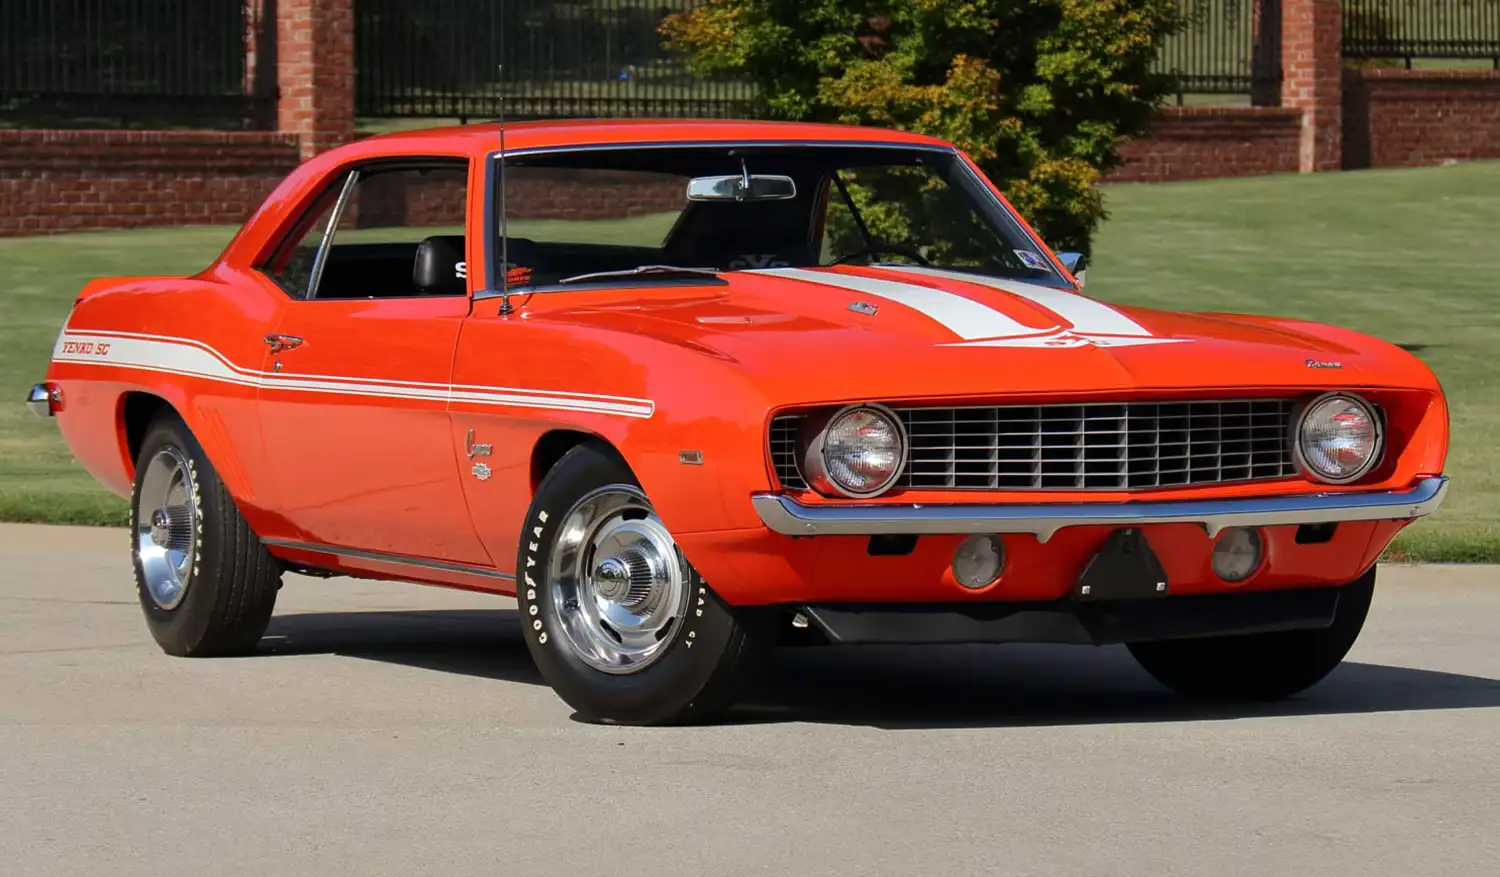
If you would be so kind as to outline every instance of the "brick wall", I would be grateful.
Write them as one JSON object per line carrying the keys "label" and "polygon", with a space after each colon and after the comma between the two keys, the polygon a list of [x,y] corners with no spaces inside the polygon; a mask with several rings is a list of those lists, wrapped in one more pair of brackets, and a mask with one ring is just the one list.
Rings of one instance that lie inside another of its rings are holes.
{"label": "brick wall", "polygon": [[1445,161],[1500,158],[1500,72],[1385,69],[1345,70],[1343,106],[1344,143],[1342,164],[1346,169],[1430,165]]}
{"label": "brick wall", "polygon": [[1301,110],[1281,108],[1204,107],[1167,109],[1156,121],[1147,136],[1126,143],[1121,152],[1125,163],[1108,176],[1108,182],[1154,182],[1221,177],[1234,177],[1298,171],[1303,120]]}
{"label": "brick wall", "polygon": [[117,228],[202,224],[237,224],[245,219],[298,160],[298,141],[294,136],[267,132],[200,132],[0,130],[0,236]]}
{"label": "brick wall", "polygon": [[1281,107],[1303,110],[1298,170],[1304,173],[1339,170],[1341,133],[1342,5],[1341,0],[1282,0],[1282,76]]}
{"label": "brick wall", "polygon": [[[618,219],[681,210],[685,205],[685,179],[677,176],[614,171],[531,168],[510,168],[506,182],[512,220],[597,220]],[[464,171],[438,171],[425,176],[403,173],[372,177],[358,189],[356,199],[345,209],[344,224],[349,227],[443,227],[463,224],[467,183]]]}
{"label": "brick wall", "polygon": [[685,205],[685,179],[674,175],[658,175],[635,172],[583,171],[562,169],[514,168],[507,172],[507,198],[512,204],[507,216],[516,220],[572,219],[578,220],[615,219],[681,210]]}

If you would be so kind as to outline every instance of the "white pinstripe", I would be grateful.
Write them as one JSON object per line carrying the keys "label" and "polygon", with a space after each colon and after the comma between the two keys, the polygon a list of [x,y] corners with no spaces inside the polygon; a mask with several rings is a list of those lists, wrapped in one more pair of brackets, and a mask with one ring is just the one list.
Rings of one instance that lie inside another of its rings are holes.
{"label": "white pinstripe", "polygon": [[[291,375],[249,369],[236,365],[209,345],[193,339],[124,332],[73,332],[65,330],[58,336],[52,360],[108,368],[124,368],[190,377],[243,386],[287,392],[322,392],[355,396],[461,402],[484,405],[590,412],[645,418],[654,415],[654,401],[629,397],[521,388],[427,383],[351,376]],[[106,353],[99,354],[100,345],[108,345]]]}

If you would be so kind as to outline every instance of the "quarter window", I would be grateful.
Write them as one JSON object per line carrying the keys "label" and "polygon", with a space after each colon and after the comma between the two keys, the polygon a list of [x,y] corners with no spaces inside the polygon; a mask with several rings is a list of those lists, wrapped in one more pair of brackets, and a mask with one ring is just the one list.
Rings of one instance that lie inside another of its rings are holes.
{"label": "quarter window", "polygon": [[468,293],[465,222],[467,211],[467,162],[433,161],[360,167],[343,176],[318,197],[301,223],[289,234],[286,243],[263,269],[294,297],[310,300],[460,296]]}

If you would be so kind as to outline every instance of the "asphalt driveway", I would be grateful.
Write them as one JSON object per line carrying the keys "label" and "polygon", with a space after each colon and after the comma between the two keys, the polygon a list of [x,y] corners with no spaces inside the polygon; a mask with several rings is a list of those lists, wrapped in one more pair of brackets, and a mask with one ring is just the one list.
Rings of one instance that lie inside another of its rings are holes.
{"label": "asphalt driveway", "polygon": [[511,601],[458,592],[351,580],[289,579],[260,657],[201,661],[167,658],[150,642],[133,595],[123,531],[4,526],[0,534],[0,873],[8,875],[360,875],[396,874],[737,875],[1336,875],[1495,874],[1500,854],[1500,575],[1496,567],[1386,567],[1366,633],[1343,668],[1297,700],[1262,709],[1210,710],[1186,705],[1155,685],[1120,649],[1034,647],[787,651],[737,723],[710,728],[626,729],[582,725],[536,676],[519,636]]}

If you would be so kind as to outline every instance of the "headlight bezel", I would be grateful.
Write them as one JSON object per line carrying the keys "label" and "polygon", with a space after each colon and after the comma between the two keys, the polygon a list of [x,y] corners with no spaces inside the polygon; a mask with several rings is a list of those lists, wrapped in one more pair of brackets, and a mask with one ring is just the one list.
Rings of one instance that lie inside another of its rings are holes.
{"label": "headlight bezel", "polygon": [[[870,402],[858,402],[809,416],[802,425],[799,458],[803,475],[811,489],[822,495],[854,499],[867,499],[879,496],[889,491],[901,477],[909,462],[910,441],[901,418],[890,408],[882,404]],[[859,410],[870,410],[889,422],[900,442],[897,463],[890,475],[875,488],[867,491],[852,490],[839,483],[829,472],[825,455],[825,441],[830,428],[844,416]]]}
{"label": "headlight bezel", "polygon": [[[1372,402],[1356,393],[1344,390],[1336,390],[1323,393],[1309,400],[1296,411],[1291,424],[1291,441],[1293,460],[1299,472],[1307,479],[1315,482],[1333,485],[1343,485],[1353,483],[1365,477],[1383,462],[1386,449],[1386,435],[1380,409]],[[1322,405],[1336,399],[1346,401],[1361,409],[1370,420],[1374,433],[1373,449],[1363,465],[1351,474],[1341,477],[1332,477],[1323,473],[1311,464],[1304,450],[1303,431],[1311,414]]]}

